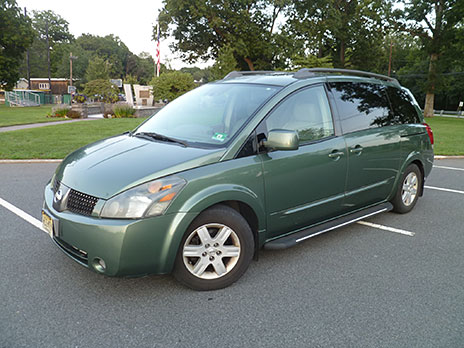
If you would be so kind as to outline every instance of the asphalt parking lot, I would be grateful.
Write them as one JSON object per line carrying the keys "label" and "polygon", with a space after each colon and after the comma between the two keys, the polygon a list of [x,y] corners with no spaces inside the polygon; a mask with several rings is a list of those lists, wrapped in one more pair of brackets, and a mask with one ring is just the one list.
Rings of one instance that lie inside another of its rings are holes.
{"label": "asphalt parking lot", "polygon": [[169,276],[152,276],[134,279],[108,278],[89,271],[65,256],[51,241],[45,233],[5,207],[8,202],[39,221],[42,204],[43,188],[58,164],[0,164],[0,347],[273,347],[463,347],[464,337],[464,159],[436,161],[424,195],[411,213],[404,215],[389,213],[378,215],[367,221],[381,226],[355,224],[313,238],[293,248],[281,251],[263,251],[242,279],[229,288],[212,292],[195,292],[181,286]]}

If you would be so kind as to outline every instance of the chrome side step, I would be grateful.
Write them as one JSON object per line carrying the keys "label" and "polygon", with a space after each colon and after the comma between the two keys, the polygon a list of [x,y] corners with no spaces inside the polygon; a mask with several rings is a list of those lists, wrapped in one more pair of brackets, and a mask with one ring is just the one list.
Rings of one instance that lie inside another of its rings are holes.
{"label": "chrome side step", "polygon": [[264,249],[271,250],[283,249],[291,247],[303,241],[326,232],[345,226],[363,219],[385,212],[392,210],[393,208],[392,203],[386,202],[342,217],[307,229],[270,241],[264,245]]}

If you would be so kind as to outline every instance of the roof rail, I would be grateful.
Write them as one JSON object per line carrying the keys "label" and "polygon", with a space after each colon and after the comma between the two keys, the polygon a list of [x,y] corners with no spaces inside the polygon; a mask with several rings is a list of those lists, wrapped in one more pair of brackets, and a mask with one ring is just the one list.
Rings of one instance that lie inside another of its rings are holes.
{"label": "roof rail", "polygon": [[242,76],[250,75],[254,75],[277,74],[288,74],[288,72],[270,71],[232,71],[223,78],[225,81],[225,79],[234,78]]}
{"label": "roof rail", "polygon": [[303,68],[294,73],[293,77],[298,79],[301,78],[314,77],[316,73],[338,73],[342,74],[360,76],[371,77],[392,82],[398,84],[397,79],[387,76],[379,74],[357,70],[344,69],[332,68]]}

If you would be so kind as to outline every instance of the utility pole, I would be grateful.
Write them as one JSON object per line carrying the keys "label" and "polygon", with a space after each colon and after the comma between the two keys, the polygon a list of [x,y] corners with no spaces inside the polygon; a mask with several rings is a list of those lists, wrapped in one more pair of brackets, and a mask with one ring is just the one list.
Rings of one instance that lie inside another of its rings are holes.
{"label": "utility pole", "polygon": [[[30,91],[31,87],[30,72],[30,68],[29,51],[29,47],[26,52],[26,56],[27,72],[28,88]],[[24,10],[24,14],[26,18],[27,16],[27,11],[25,6]]]}
{"label": "utility pole", "polygon": [[[51,76],[50,57],[50,53],[49,34],[49,26],[48,19],[46,19],[46,35],[47,53],[48,71],[49,90],[49,94],[51,95]],[[51,102],[51,100],[48,101]]]}
{"label": "utility pole", "polygon": [[391,70],[392,56],[392,52],[393,42],[391,38],[390,47],[389,57],[388,74],[389,78],[391,74]]}
{"label": "utility pole", "polygon": [[72,61],[73,59],[72,52],[70,52],[70,85],[71,87],[73,82],[72,75]]}

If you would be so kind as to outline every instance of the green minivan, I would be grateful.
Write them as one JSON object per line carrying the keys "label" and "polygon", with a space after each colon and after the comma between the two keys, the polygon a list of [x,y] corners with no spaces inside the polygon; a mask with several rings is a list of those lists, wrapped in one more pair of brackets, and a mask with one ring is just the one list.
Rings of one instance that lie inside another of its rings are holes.
{"label": "green minivan", "polygon": [[433,135],[411,93],[392,78],[363,71],[315,68],[289,72],[232,72],[222,80],[199,87],[173,101],[134,130],[86,146],[68,155],[59,166],[45,190],[45,200],[42,215],[43,224],[58,247],[81,265],[108,276],[135,276],[172,273],[183,284],[197,290],[210,290],[226,287],[241,277],[260,248],[277,249],[290,247],[322,233],[391,210],[402,214],[410,211],[423,193],[424,181],[431,171],[433,162]]}

